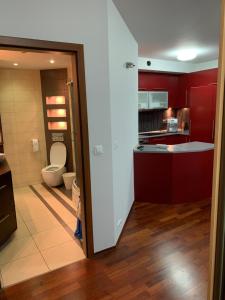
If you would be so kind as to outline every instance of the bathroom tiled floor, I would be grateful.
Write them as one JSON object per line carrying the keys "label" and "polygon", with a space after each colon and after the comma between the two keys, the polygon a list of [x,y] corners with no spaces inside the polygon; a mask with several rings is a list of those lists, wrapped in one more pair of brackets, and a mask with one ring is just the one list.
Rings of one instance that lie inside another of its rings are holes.
{"label": "bathroom tiled floor", "polygon": [[78,241],[74,239],[73,234],[76,222],[72,201],[61,191],[55,188],[50,190],[41,184],[38,184],[31,187],[27,187],[15,189],[14,192],[17,216],[18,229],[12,236],[9,241],[0,248],[0,270],[2,286],[5,287],[61,267],[82,259],[85,257]]}

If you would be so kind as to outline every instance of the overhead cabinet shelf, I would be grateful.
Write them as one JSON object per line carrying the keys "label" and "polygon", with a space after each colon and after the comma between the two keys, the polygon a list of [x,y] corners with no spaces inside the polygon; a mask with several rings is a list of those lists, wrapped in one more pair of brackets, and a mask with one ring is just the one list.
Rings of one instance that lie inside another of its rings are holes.
{"label": "overhead cabinet shelf", "polygon": [[139,91],[138,94],[138,107],[140,111],[146,110],[157,109],[167,109],[168,107],[168,92],[166,91]]}

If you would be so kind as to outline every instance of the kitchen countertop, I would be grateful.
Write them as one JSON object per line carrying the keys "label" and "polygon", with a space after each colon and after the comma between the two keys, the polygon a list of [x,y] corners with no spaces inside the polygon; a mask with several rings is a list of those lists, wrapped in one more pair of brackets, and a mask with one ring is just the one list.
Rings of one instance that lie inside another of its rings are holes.
{"label": "kitchen countertop", "polygon": [[158,131],[152,131],[139,133],[139,138],[147,138],[160,137],[164,136],[179,135],[183,135],[188,136],[189,134],[189,130],[184,130],[186,131],[180,130],[179,130],[176,132],[169,132],[166,130],[160,130]]}
{"label": "kitchen countertop", "polygon": [[141,149],[137,149],[139,148],[135,147],[134,152],[137,153],[184,153],[198,152],[202,152],[212,150],[214,149],[214,144],[208,143],[199,142],[195,141],[197,142],[192,142],[179,144],[175,145],[144,145],[140,147],[144,147]]}

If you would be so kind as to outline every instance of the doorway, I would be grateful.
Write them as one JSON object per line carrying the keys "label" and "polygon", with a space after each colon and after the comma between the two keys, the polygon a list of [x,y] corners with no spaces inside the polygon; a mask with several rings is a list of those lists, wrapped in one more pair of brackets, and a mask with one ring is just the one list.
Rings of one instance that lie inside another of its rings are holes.
{"label": "doorway", "polygon": [[[68,171],[75,171],[71,166],[75,164],[76,172],[76,182],[78,187],[81,204],[81,220],[83,237],[82,240],[82,247],[86,257],[91,257],[93,253],[92,219],[91,204],[90,164],[89,159],[88,126],[87,117],[87,109],[85,89],[84,58],[83,49],[82,45],[61,43],[23,39],[0,37],[0,49],[17,52],[18,51],[26,53],[30,53],[34,55],[47,53],[52,56],[59,54],[70,57],[71,63],[70,74],[67,78],[68,86],[65,88],[68,94],[65,98],[70,98],[70,102],[67,106],[67,110],[71,112],[66,116],[63,116],[63,120],[54,119],[53,115],[49,116],[51,107],[54,114],[55,107],[45,106],[47,99],[50,95],[45,95],[42,88],[43,114],[45,126],[46,152],[47,160],[46,165],[49,165],[51,144],[46,137],[49,129],[57,123],[50,121],[59,121],[58,124],[65,126],[71,123],[71,151],[74,155],[70,159],[70,166],[67,165]],[[49,209],[49,203],[45,203],[44,194],[49,193],[51,197],[56,199],[62,202],[58,206],[63,205],[71,211],[73,208],[69,201],[68,192],[64,189],[52,188],[45,184],[39,185],[31,184],[24,189],[19,190],[22,198],[24,192],[30,195],[33,193],[33,197],[42,201],[42,204]],[[53,129],[55,143],[60,143],[59,139],[62,138],[56,128]],[[35,141],[32,141],[32,147],[35,148]],[[52,213],[57,220],[57,214]],[[44,75],[42,76],[42,87]],[[67,116],[72,118],[66,119]],[[58,93],[54,94],[55,97]],[[60,108],[65,111],[66,109]],[[68,225],[66,228],[69,230]]]}

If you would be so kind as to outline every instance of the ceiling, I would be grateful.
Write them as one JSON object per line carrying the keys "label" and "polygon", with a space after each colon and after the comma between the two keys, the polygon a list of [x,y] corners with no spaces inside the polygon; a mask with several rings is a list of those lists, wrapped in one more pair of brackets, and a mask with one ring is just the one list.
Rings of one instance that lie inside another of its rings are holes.
{"label": "ceiling", "polygon": [[[71,62],[71,56],[67,54],[59,53],[61,52],[31,52],[23,50],[16,51],[14,50],[0,50],[0,68],[6,68],[25,69],[40,70],[49,69],[64,68],[68,68]],[[13,65],[14,63],[18,63],[18,67]],[[50,60],[54,60],[53,64],[50,63]]]}
{"label": "ceiling", "polygon": [[193,61],[197,63],[213,60],[218,58],[219,29],[220,7],[220,0],[128,0],[113,0],[132,33],[136,39],[139,45],[139,56],[159,59],[176,60],[177,50],[187,48],[196,48],[198,52],[198,57]]}

